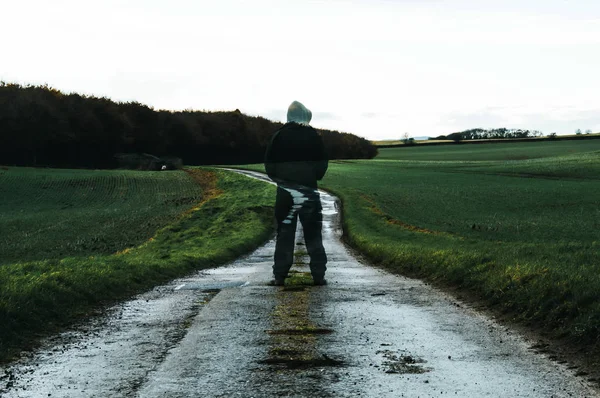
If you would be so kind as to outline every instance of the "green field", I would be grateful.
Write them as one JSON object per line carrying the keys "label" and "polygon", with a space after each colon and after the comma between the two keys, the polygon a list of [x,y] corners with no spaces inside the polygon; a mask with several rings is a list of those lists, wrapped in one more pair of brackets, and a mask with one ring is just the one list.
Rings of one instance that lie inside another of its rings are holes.
{"label": "green field", "polygon": [[23,168],[10,168],[6,170],[0,169],[0,194],[2,198],[0,205],[0,266],[13,262],[60,258],[70,255],[83,256],[102,253],[107,254],[140,244],[153,236],[157,229],[164,226],[202,199],[202,188],[182,171],[156,172],[71,170]]}
{"label": "green field", "polygon": [[[464,288],[522,320],[552,328],[577,341],[591,343],[599,339],[600,303],[597,299],[600,286],[600,140],[587,140],[418,147],[383,149],[375,160],[333,161],[321,186],[339,195],[343,200],[345,239],[375,262],[393,271]],[[259,245],[271,234],[274,187],[228,172],[199,168],[170,172],[63,170],[1,167],[0,172],[0,308],[0,359],[7,358],[15,347],[21,347],[35,335],[84,315],[100,302],[122,298],[197,269],[222,264]],[[262,170],[262,164],[248,167]]]}
{"label": "green field", "polygon": [[575,340],[591,342],[599,338],[600,304],[597,299],[600,286],[600,140],[486,145],[422,147],[380,150],[380,156],[374,160],[333,162],[321,186],[338,194],[343,200],[346,232],[348,241],[376,262],[398,272],[421,276],[469,289],[492,303],[512,312],[520,319],[553,328]]}
{"label": "green field", "polygon": [[345,240],[375,262],[395,272],[427,278],[443,285],[459,286],[523,321],[546,327],[579,342],[595,343],[600,336],[600,303],[597,298],[600,288],[600,140],[584,140],[464,145],[380,149],[380,154],[375,160],[333,161],[320,186],[337,194],[343,202]]}
{"label": "green field", "polygon": [[198,269],[219,265],[231,260],[263,243],[273,231],[272,221],[273,187],[231,173],[199,168],[172,172],[96,171],[2,168],[0,176],[0,189],[2,193],[0,241],[0,360],[8,358],[15,348],[22,347],[40,332],[48,332],[85,314],[100,303],[123,298]]}
{"label": "green field", "polygon": [[533,142],[523,142],[479,144],[441,145],[429,146],[425,145],[402,148],[380,148],[376,160],[420,160],[425,161],[429,160],[446,161],[474,161],[497,160],[501,161],[514,160],[523,160],[596,151],[600,151],[600,139],[591,139],[587,140],[565,140]]}

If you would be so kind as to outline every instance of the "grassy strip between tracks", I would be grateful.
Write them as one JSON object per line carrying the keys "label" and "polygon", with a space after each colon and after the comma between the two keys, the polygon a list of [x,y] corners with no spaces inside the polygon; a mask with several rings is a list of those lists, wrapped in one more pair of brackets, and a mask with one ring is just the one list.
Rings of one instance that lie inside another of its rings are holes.
{"label": "grassy strip between tracks", "polygon": [[189,169],[188,173],[202,188],[202,201],[176,217],[174,221],[158,230],[151,238],[139,245],[111,254],[102,253],[84,256],[71,254],[61,258],[5,263],[0,266],[0,360],[8,360],[21,348],[28,346],[35,338],[53,331],[92,312],[100,305],[128,297],[176,277],[185,275],[195,270],[221,265],[260,245],[273,232],[272,213],[274,187],[228,172],[206,169]]}

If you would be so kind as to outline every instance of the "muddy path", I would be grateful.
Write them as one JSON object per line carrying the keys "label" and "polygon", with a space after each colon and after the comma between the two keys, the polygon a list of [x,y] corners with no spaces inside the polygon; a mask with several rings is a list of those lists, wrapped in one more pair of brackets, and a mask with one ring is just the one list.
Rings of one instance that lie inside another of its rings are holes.
{"label": "muddy path", "polygon": [[103,315],[45,342],[43,348],[0,370],[0,396],[5,397],[410,397],[456,396],[469,397],[597,397],[597,392],[565,365],[558,364],[533,349],[532,344],[479,312],[420,281],[396,276],[362,263],[341,242],[339,206],[335,198],[323,192],[324,222],[324,243],[329,257],[328,286],[318,287],[303,285],[308,261],[299,229],[292,287],[269,287],[274,240],[228,266],[203,272],[155,289],[110,309]]}

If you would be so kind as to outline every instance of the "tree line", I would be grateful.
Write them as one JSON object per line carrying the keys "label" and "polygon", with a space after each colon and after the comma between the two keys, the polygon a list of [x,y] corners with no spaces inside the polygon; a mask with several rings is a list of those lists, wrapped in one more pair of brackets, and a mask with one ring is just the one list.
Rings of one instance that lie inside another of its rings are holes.
{"label": "tree line", "polygon": [[543,132],[536,130],[499,128],[490,129],[477,128],[453,133],[447,135],[443,135],[431,139],[438,140],[451,140],[455,141],[470,140],[495,139],[517,139],[543,137]]}
{"label": "tree line", "polygon": [[[146,153],[161,157],[178,157],[190,165],[261,163],[271,135],[283,124],[265,118],[245,115],[238,110],[225,112],[183,111],[156,110],[138,102],[116,102],[104,97],[87,96],[74,93],[68,94],[47,86],[29,86],[0,82],[0,164],[26,166],[42,166],[84,168],[115,168],[117,164],[115,155],[125,153]],[[331,159],[372,158],[377,155],[377,149],[370,141],[352,134],[335,131],[317,129],[322,137]]]}

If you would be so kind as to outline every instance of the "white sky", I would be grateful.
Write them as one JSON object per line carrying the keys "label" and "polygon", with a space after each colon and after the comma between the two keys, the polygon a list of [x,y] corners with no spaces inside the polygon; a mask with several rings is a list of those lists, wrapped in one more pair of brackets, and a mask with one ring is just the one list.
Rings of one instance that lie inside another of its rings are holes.
{"label": "white sky", "polygon": [[0,0],[0,81],[50,85],[63,91],[105,96],[118,101],[135,100],[160,109],[234,110],[283,122],[288,104],[297,99],[313,111],[313,126],[354,133],[372,139],[401,138],[406,131],[412,136],[436,136],[470,128],[517,127],[567,134],[578,128],[600,131],[600,0],[320,0],[208,0],[101,0]]}

